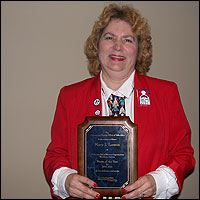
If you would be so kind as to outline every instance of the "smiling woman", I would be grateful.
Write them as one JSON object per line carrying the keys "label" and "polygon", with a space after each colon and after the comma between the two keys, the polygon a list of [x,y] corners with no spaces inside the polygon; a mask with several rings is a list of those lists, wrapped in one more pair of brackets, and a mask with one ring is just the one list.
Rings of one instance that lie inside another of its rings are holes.
{"label": "smiling woman", "polygon": [[[52,194],[58,198],[67,198],[65,187],[61,180],[65,180],[66,174],[55,170],[65,166],[77,170],[76,161],[76,123],[81,121],[85,115],[109,115],[109,108],[114,106],[107,106],[106,97],[110,95],[110,90],[106,91],[103,82],[99,88],[97,82],[93,82],[89,89],[82,83],[73,87],[68,85],[91,77],[87,65],[93,60],[100,68],[98,57],[98,43],[104,29],[110,21],[109,16],[113,16],[115,6],[108,6],[112,2],[120,3],[119,9],[125,3],[136,8],[148,21],[151,27],[151,32],[153,52],[152,63],[148,75],[176,81],[181,95],[182,103],[192,131],[192,145],[195,149],[194,156],[197,161],[193,172],[185,180],[178,199],[199,199],[199,55],[199,1],[55,1],[1,1],[2,50],[1,71],[1,90],[2,94],[1,109],[2,124],[1,135],[1,164],[1,199],[52,199]],[[157,140],[157,129],[162,129],[161,133],[168,133],[166,129],[173,126],[172,122],[177,122],[180,128],[179,118],[172,117],[168,126],[163,123],[169,121],[167,117],[163,119],[168,112],[176,112],[174,105],[176,95],[170,85],[164,92],[162,87],[146,88],[127,82],[126,86],[120,89],[119,94],[129,96],[129,91],[125,89],[130,87],[130,91],[135,88],[140,90],[133,90],[133,96],[136,95],[136,101],[125,98],[125,112],[134,123],[138,123],[139,127],[140,157],[149,152],[152,164],[157,161],[155,155],[169,143],[170,147],[170,158],[174,160],[171,153],[174,149],[171,140]],[[45,169],[48,179],[48,186],[42,168],[42,161],[45,155],[47,146],[51,140],[51,127],[56,106],[56,99],[60,89],[67,84],[74,94],[62,92],[58,102],[58,112],[63,107],[65,115],[58,120],[57,113],[55,124],[60,121],[60,126],[53,126],[52,133],[52,139],[55,149],[47,153],[52,155],[51,162],[45,164]],[[91,34],[93,25],[98,23],[94,30],[102,27],[102,31],[92,35],[98,40],[91,47],[90,62],[84,54],[84,43]],[[145,167],[149,167],[146,156],[139,163],[140,176]],[[160,149],[155,150],[151,145],[150,135],[155,138],[154,145],[159,145]],[[160,111],[155,116],[153,111],[155,107],[160,107]],[[171,138],[176,139],[176,132],[172,132]],[[164,158],[166,154],[160,154],[160,161]],[[167,100],[174,94],[172,103]],[[148,48],[142,54],[148,56]],[[154,131],[149,130],[154,122]],[[101,14],[106,5],[105,15]],[[138,116],[138,112],[143,112],[142,117]],[[136,70],[133,77],[138,77]],[[141,48],[141,42],[139,42],[139,52]],[[131,112],[136,114],[131,118]],[[187,163],[192,163],[189,158]],[[56,171],[58,175],[56,180]]]}
{"label": "smiling woman", "polygon": [[[194,151],[191,145],[191,130],[184,112],[176,83],[151,77],[146,75],[151,64],[152,50],[150,31],[147,21],[133,8],[129,6],[119,6],[116,4],[111,4],[105,7],[97,22],[95,22],[92,33],[87,39],[85,49],[85,53],[89,61],[89,71],[96,76],[85,80],[62,88],[59,95],[51,133],[52,139],[48,147],[44,160],[44,171],[54,196],[64,198],[70,197],[85,198],[100,198],[100,194],[93,190],[94,187],[98,187],[94,179],[78,174],[77,163],[77,127],[84,121],[86,116],[111,116],[114,122],[114,117],[127,115],[138,127],[138,178],[134,183],[130,183],[124,187],[120,194],[124,193],[121,199],[132,198],[141,198],[145,197],[166,199],[178,194],[181,190],[185,175],[191,171],[195,166]],[[97,142],[96,146],[102,146],[105,144]]]}

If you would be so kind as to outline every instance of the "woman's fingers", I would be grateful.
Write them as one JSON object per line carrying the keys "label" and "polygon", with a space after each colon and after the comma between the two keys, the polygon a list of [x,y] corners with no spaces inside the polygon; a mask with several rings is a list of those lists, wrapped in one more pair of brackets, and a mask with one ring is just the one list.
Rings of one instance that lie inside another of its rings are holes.
{"label": "woman's fingers", "polygon": [[95,188],[93,187],[97,186],[95,182],[87,178],[88,177],[81,176],[77,174],[70,174],[67,178],[65,183],[66,189],[66,190],[70,196],[74,197],[90,199],[93,198],[100,198],[100,197],[99,193],[98,193],[91,188]]}

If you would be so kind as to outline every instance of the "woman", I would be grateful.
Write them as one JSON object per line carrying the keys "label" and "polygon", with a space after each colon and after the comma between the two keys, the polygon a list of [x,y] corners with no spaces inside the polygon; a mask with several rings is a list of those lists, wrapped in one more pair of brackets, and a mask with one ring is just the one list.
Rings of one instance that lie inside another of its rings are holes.
{"label": "woman", "polygon": [[111,112],[107,103],[111,95],[116,95],[125,98],[124,102],[125,106],[125,113],[134,123],[138,125],[138,180],[123,189],[124,194],[121,198],[141,198],[145,197],[158,198],[170,198],[180,192],[184,177],[195,165],[195,161],[193,155],[194,151],[190,143],[191,135],[191,131],[182,107],[177,87],[175,83],[145,76],[151,63],[152,53],[150,30],[148,23],[135,9],[129,6],[119,6],[115,4],[111,4],[105,7],[97,22],[95,22],[92,32],[86,42],[85,53],[89,61],[89,71],[94,77],[75,84],[63,87],[60,92],[58,99],[57,106],[52,127],[52,140],[48,147],[44,160],[44,171],[51,189],[52,195],[58,198],[74,197],[83,198],[100,198],[100,194],[91,189],[97,186],[95,182],[87,178],[77,174],[77,126],[83,122],[86,116],[108,116]]}

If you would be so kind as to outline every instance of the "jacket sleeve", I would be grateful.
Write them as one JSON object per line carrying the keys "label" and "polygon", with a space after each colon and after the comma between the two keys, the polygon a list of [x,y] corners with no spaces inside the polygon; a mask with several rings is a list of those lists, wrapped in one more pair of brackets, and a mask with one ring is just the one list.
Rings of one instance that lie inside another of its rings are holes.
{"label": "jacket sleeve", "polygon": [[66,117],[67,116],[66,109],[63,102],[64,95],[63,92],[64,88],[63,87],[60,91],[57,102],[56,110],[55,113],[54,118],[51,129],[51,141],[48,147],[47,146],[46,154],[43,161],[43,165],[44,173],[48,183],[50,186],[52,195],[55,196],[52,191],[53,186],[51,182],[52,176],[55,170],[61,167],[70,167],[69,156],[66,146],[67,136],[65,133],[67,128]]}
{"label": "jacket sleeve", "polygon": [[177,179],[178,184],[179,186],[179,190],[181,190],[183,182],[185,175],[191,171],[194,167],[195,163],[194,156],[193,158],[194,151],[191,145],[191,130],[188,122],[185,115],[181,102],[177,86],[174,82],[171,89],[169,90],[171,94],[167,94],[170,96],[168,101],[169,111],[169,118],[170,122],[169,127],[169,147],[168,151],[169,158],[165,165],[170,167],[175,172]]}

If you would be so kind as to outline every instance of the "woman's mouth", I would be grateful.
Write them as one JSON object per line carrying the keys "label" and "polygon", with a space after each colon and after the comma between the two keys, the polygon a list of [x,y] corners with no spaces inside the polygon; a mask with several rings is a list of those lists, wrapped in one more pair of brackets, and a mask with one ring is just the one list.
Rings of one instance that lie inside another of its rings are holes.
{"label": "woman's mouth", "polygon": [[118,61],[122,61],[126,59],[125,57],[120,55],[115,55],[113,54],[108,56],[113,60]]}

